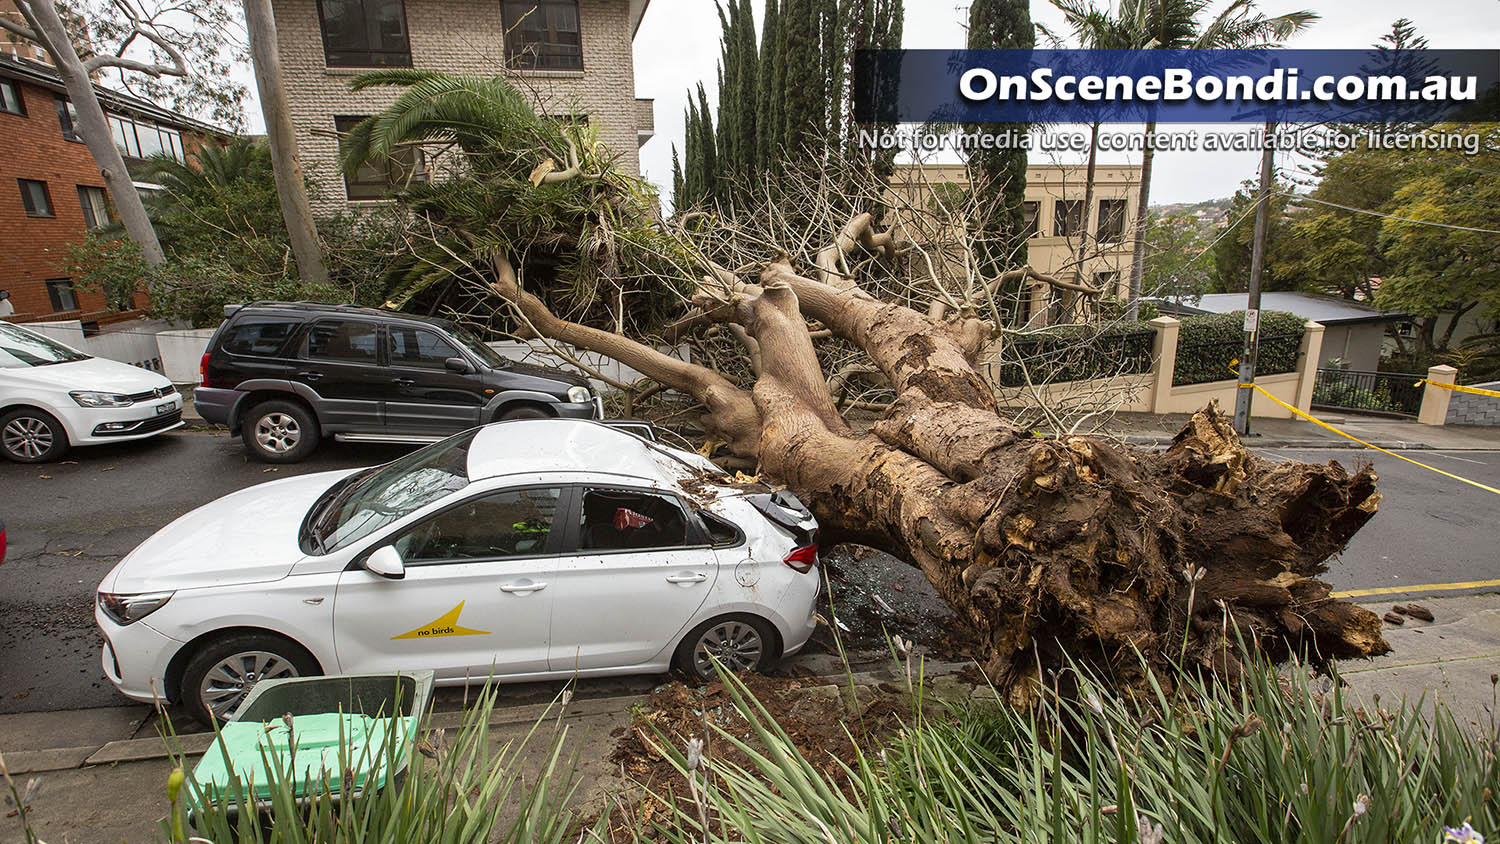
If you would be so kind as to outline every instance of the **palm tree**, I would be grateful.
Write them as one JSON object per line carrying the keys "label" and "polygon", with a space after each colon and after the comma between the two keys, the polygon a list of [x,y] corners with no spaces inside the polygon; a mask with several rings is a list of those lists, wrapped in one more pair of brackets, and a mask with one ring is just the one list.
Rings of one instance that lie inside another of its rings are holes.
{"label": "palm tree", "polygon": [[[1261,49],[1274,47],[1318,19],[1318,14],[1305,10],[1274,16],[1260,14],[1253,0],[1236,0],[1201,24],[1212,4],[1210,0],[1121,0],[1117,9],[1094,7],[1092,0],[1052,0],[1085,47],[1102,49]],[[1146,225],[1154,151],[1151,141],[1157,126],[1153,118],[1145,126],[1147,143],[1143,145],[1140,190],[1136,211],[1128,300],[1127,319],[1136,319],[1144,269]]]}

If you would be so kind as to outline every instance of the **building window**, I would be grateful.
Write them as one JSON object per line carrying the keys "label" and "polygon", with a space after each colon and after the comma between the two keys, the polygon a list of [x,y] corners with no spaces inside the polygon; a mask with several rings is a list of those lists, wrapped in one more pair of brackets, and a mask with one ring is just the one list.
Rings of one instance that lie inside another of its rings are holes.
{"label": "building window", "polygon": [[71,102],[59,96],[54,98],[56,110],[62,135],[66,140],[79,142],[83,140],[76,130],[76,109]]}
{"label": "building window", "polygon": [[577,0],[504,0],[502,8],[507,62],[510,67],[522,69],[558,69],[581,70],[583,66],[578,6]]}
{"label": "building window", "polygon": [[0,79],[0,112],[24,116],[26,112],[19,86],[11,79]]}
{"label": "building window", "polygon": [[1061,237],[1068,237],[1078,234],[1082,228],[1082,224],[1084,205],[1082,200],[1056,200],[1054,212],[1054,236]]}
{"label": "building window", "polygon": [[79,185],[77,189],[86,227],[91,230],[106,225],[111,222],[106,193],[104,188]]}
{"label": "building window", "polygon": [[[408,184],[427,182],[424,154],[420,149],[413,147],[404,147],[398,149],[383,162],[364,162],[353,176],[345,176],[347,198],[352,201],[386,199],[395,191],[405,188]],[[341,137],[349,132],[365,118],[356,116],[335,117],[335,129]]]}
{"label": "building window", "polygon": [[68,279],[52,279],[45,282],[46,287],[53,312],[72,311],[79,309],[72,281]]}
{"label": "building window", "polygon": [[164,153],[180,163],[186,162],[180,132],[176,129],[116,115],[106,115],[115,144],[123,156],[133,158],[144,158]]}
{"label": "building window", "polygon": [[327,67],[367,67],[412,66],[403,0],[319,0],[318,5]]}
{"label": "building window", "polygon": [[21,196],[27,216],[36,217],[54,217],[55,215],[46,183],[42,181],[23,179],[18,179]]}
{"label": "building window", "polygon": [[1039,201],[1025,201],[1023,205],[1023,229],[1026,238],[1034,238],[1039,236]]}
{"label": "building window", "polygon": [[1098,204],[1098,210],[1099,220],[1097,230],[1097,240],[1102,243],[1118,243],[1123,239],[1126,210],[1126,199],[1101,199]]}

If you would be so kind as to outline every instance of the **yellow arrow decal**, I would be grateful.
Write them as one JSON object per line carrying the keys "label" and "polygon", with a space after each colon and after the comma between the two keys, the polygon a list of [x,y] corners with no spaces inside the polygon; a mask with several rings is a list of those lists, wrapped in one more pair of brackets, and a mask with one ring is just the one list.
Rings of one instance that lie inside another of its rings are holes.
{"label": "yellow arrow decal", "polygon": [[487,635],[491,632],[463,627],[458,624],[459,618],[465,602],[461,601],[457,606],[434,621],[402,634],[392,637],[392,640],[474,635]]}

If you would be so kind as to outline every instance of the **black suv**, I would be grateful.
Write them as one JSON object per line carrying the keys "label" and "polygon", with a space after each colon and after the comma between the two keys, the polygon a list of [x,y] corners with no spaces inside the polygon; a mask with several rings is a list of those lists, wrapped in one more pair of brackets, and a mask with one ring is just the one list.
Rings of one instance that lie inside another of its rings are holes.
{"label": "black suv", "polygon": [[557,369],[525,365],[509,361],[452,322],[362,307],[311,303],[259,302],[232,309],[209,343],[201,363],[202,382],[193,395],[197,412],[207,421],[228,426],[261,459],[285,464],[307,458],[323,435],[350,441],[430,442],[480,424],[504,419],[558,417],[601,419],[603,406],[586,379]]}

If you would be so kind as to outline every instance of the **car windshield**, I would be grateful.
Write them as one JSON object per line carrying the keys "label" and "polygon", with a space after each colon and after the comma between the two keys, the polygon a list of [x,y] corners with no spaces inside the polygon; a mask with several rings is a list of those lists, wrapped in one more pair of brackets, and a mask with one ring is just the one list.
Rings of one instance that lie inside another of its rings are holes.
{"label": "car windshield", "polygon": [[0,324],[0,368],[16,368],[42,366],[88,359],[89,355],[74,350],[43,335],[9,324]]}
{"label": "car windshield", "polygon": [[309,515],[308,535],[316,552],[328,553],[361,539],[372,532],[468,485],[467,466],[469,446],[477,431],[469,431],[431,445],[383,466],[372,468],[335,487],[315,504]]}
{"label": "car windshield", "polygon": [[492,368],[498,368],[506,365],[507,360],[492,348],[479,340],[463,328],[455,327],[450,332],[453,338],[478,357],[488,366]]}

